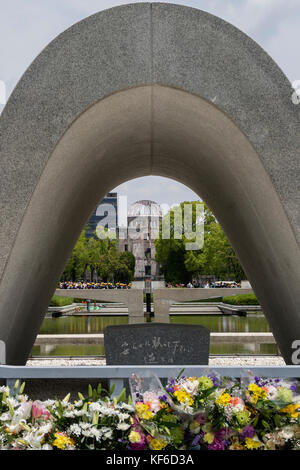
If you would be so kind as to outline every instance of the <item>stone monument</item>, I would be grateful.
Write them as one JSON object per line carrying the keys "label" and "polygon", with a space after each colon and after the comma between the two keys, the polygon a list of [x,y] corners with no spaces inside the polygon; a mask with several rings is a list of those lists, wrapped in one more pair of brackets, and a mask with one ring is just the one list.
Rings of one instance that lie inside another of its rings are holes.
{"label": "stone monument", "polygon": [[125,325],[115,325],[106,327],[104,331],[104,343],[107,365],[208,365],[210,338],[210,333],[208,329],[199,325],[148,323],[147,324]]}

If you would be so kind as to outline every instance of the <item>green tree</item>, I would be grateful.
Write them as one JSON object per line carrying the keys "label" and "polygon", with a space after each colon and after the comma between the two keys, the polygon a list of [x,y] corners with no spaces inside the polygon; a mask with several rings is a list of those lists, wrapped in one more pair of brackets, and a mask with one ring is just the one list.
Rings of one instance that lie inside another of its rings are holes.
{"label": "green tree", "polygon": [[67,263],[64,271],[61,278],[63,280],[75,280],[84,277],[87,266],[86,232],[87,227],[86,226],[81,233],[77,242]]}
{"label": "green tree", "polygon": [[[204,222],[204,244],[201,249],[191,250],[186,250],[186,243],[191,241],[182,227],[182,237],[176,240],[176,236],[175,212],[179,213],[179,217],[183,220],[184,205],[189,203],[185,202],[170,211],[165,217],[170,217],[170,239],[163,239],[162,226],[160,230],[159,237],[156,241],[156,260],[161,264],[161,271],[164,275],[167,281],[173,283],[186,283],[194,277],[202,275],[214,275],[220,279],[226,279],[235,278],[238,282],[245,277],[242,267],[221,227],[208,207],[204,203],[204,209],[201,222]],[[201,204],[200,201],[192,201],[192,228],[194,233],[197,221],[196,212],[197,204]]]}
{"label": "green tree", "polygon": [[[79,238],[67,263],[64,271],[61,280],[70,280],[74,281],[80,278],[85,279],[86,272],[89,270],[91,273],[91,278],[92,282],[95,270],[104,281],[111,281],[128,283],[134,278],[135,258],[133,254],[129,252],[119,253],[117,246],[117,240],[112,238],[105,227],[101,233],[98,228],[97,233],[94,238],[86,238],[86,232],[87,226],[81,233]],[[98,237],[100,233],[100,239]]]}

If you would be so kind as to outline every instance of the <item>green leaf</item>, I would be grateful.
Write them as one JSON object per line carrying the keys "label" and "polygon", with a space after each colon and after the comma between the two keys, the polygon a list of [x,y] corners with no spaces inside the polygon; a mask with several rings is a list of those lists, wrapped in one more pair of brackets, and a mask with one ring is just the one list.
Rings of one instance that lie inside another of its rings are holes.
{"label": "green leaf", "polygon": [[92,387],[89,383],[88,390],[88,396],[91,400],[92,399],[93,393]]}
{"label": "green leaf", "polygon": [[68,393],[63,400],[63,402],[68,402],[70,398],[70,393]]}
{"label": "green leaf", "polygon": [[177,377],[176,376],[176,380],[180,380],[179,379],[184,371],[186,369],[183,368],[179,373]]}
{"label": "green leaf", "polygon": [[15,412],[13,407],[11,403],[8,401],[7,404],[10,412],[13,417]]}
{"label": "green leaf", "polygon": [[264,428],[269,430],[270,429],[270,425],[264,420],[262,420],[262,424],[264,427]]}
{"label": "green leaf", "polygon": [[93,425],[97,425],[99,420],[99,414],[98,412],[94,412],[93,414],[92,423]]}
{"label": "green leaf", "polygon": [[253,427],[255,428],[257,425],[259,420],[259,416],[256,416],[255,420],[254,418]]}
{"label": "green leaf", "polygon": [[102,386],[102,385],[103,384],[99,383],[97,388],[97,392],[99,397],[101,396]]}
{"label": "green leaf", "polygon": [[20,389],[19,390],[19,394],[23,394],[25,386],[25,382],[24,381],[21,385]]}
{"label": "green leaf", "polygon": [[20,382],[20,380],[18,380],[15,382],[14,389],[17,390],[18,389]]}
{"label": "green leaf", "polygon": [[85,399],[83,395],[79,392],[78,391],[78,396],[80,400],[84,401]]}
{"label": "green leaf", "polygon": [[125,402],[126,400],[126,390],[127,389],[123,388],[120,394],[117,399],[117,403],[121,402]]}
{"label": "green leaf", "polygon": [[115,389],[115,384],[112,384],[112,385],[109,392],[109,396],[111,397]]}
{"label": "green leaf", "polygon": [[280,427],[281,422],[280,417],[279,415],[275,414],[274,417],[274,422],[276,426],[276,427]]}

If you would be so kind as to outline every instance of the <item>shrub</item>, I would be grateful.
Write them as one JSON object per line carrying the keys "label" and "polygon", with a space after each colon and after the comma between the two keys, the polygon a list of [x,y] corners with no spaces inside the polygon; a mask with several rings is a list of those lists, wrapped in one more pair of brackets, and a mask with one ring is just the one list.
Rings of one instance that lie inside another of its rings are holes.
{"label": "shrub", "polygon": [[55,296],[51,299],[49,307],[50,306],[51,308],[52,306],[57,307],[65,306],[74,303],[74,299],[73,298],[57,296]]}
{"label": "shrub", "polygon": [[240,294],[242,295],[228,296],[223,297],[223,302],[227,304],[236,305],[259,305],[259,303],[255,295],[256,294]]}

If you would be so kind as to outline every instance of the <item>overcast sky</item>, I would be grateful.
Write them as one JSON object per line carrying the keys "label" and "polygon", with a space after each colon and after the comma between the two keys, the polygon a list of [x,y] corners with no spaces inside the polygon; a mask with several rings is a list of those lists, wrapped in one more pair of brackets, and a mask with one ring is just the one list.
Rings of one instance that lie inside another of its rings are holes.
{"label": "overcast sky", "polygon": [[[5,83],[7,97],[11,93],[17,82],[30,64],[46,45],[60,33],[75,23],[88,16],[104,9],[123,4],[137,2],[118,0],[0,0],[1,11],[0,42],[0,80]],[[228,21],[246,33],[264,48],[279,65],[291,82],[300,79],[299,60],[300,0],[173,0],[167,3],[176,3],[194,7],[207,11]],[[174,181],[153,176],[130,181],[117,188],[119,194],[127,194],[129,203],[142,199],[152,199],[160,203],[172,204],[184,200],[192,200],[197,199],[196,195],[186,187]],[[4,106],[0,103],[0,114]]]}

